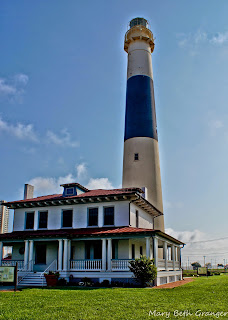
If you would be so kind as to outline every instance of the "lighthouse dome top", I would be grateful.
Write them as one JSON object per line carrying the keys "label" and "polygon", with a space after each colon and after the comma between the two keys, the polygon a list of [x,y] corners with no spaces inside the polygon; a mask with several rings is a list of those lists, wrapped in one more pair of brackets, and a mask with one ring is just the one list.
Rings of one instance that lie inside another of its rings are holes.
{"label": "lighthouse dome top", "polygon": [[135,18],[130,21],[130,28],[135,27],[133,26],[141,25],[147,28],[148,28],[148,21],[146,19],[139,17]]}

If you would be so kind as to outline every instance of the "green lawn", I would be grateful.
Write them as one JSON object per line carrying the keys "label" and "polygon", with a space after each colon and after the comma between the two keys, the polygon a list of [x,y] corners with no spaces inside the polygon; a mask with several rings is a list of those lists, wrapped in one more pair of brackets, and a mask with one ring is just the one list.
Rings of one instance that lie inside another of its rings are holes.
{"label": "green lawn", "polygon": [[[15,293],[11,292],[0,292],[0,319],[37,319],[41,320],[46,319],[79,319],[83,320],[96,319],[106,320],[111,319],[127,320],[134,319],[202,319],[216,319],[216,316],[197,316],[193,314],[200,309],[205,312],[227,312],[227,316],[220,316],[219,319],[228,319],[228,275],[221,275],[219,276],[197,278],[194,282],[172,289],[162,289],[156,290],[148,288],[143,289],[121,288],[99,288],[95,289],[80,288],[76,287],[72,289],[67,288],[57,289],[25,289],[20,292]],[[185,317],[183,315],[175,317],[173,313],[176,310],[182,311],[187,310],[194,315]],[[150,309],[153,313],[155,309],[160,312],[170,312],[170,316],[149,316]]]}

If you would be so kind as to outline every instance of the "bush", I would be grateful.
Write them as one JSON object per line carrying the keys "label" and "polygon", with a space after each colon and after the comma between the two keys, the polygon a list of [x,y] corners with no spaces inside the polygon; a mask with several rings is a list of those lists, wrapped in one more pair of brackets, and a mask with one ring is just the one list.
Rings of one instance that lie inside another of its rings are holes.
{"label": "bush", "polygon": [[110,285],[110,284],[109,280],[103,280],[101,284],[99,285],[102,287],[109,287]]}
{"label": "bush", "polygon": [[145,287],[147,282],[150,282],[156,278],[157,274],[157,269],[154,264],[154,260],[152,260],[148,258],[145,256],[141,256],[140,258],[133,260],[129,262],[129,268],[131,272],[133,272],[134,275],[137,281],[140,282],[141,286]]}
{"label": "bush", "polygon": [[92,284],[92,280],[90,278],[86,277],[85,277],[80,280],[85,283],[83,284],[86,286],[91,286]]}
{"label": "bush", "polygon": [[57,286],[66,286],[67,284],[67,283],[66,279],[62,278],[60,278],[57,283]]}

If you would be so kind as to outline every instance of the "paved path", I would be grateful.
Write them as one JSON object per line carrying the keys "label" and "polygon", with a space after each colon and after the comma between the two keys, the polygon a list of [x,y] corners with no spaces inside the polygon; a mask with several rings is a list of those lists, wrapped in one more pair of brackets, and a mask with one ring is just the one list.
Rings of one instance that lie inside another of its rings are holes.
{"label": "paved path", "polygon": [[185,284],[186,284],[195,280],[194,278],[185,278],[184,280],[173,282],[161,285],[157,287],[153,287],[153,289],[167,289],[165,288],[169,289],[184,285]]}

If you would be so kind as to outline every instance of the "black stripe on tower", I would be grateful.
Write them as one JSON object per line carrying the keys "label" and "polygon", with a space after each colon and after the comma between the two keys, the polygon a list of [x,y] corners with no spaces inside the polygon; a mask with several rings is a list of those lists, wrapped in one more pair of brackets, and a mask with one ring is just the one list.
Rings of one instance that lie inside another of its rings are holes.
{"label": "black stripe on tower", "polygon": [[124,140],[126,140],[135,137],[149,137],[158,140],[157,132],[156,117],[154,98],[154,94],[153,81],[150,77],[143,75],[137,75],[129,78],[127,82],[126,106],[125,125],[125,135]]}

